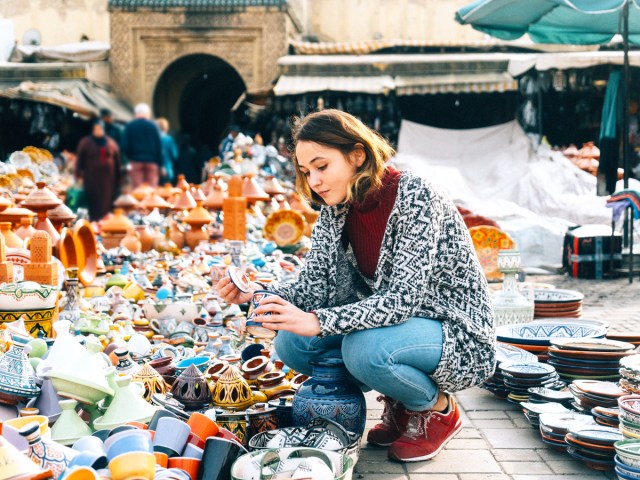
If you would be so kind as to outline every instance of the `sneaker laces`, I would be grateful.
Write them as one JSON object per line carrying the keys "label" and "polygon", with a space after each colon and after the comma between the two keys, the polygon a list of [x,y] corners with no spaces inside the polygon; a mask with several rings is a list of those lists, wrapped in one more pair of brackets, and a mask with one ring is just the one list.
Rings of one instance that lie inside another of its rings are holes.
{"label": "sneaker laces", "polygon": [[391,428],[395,428],[396,425],[393,413],[393,409],[392,400],[388,397],[381,395],[376,398],[376,401],[384,403],[384,408],[383,412],[381,416],[382,424]]}
{"label": "sneaker laces", "polygon": [[432,410],[422,411],[423,412],[407,411],[409,414],[405,435],[415,440],[417,437],[426,437],[428,426],[432,418],[434,412]]}

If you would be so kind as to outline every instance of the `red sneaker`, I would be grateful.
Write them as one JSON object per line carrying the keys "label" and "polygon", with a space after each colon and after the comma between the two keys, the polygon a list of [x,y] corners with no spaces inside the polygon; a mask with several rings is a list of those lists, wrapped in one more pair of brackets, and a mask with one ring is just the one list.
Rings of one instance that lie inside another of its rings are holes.
{"label": "red sneaker", "polygon": [[449,403],[447,409],[443,412],[428,410],[420,412],[408,411],[409,419],[405,430],[400,438],[392,443],[389,449],[389,458],[404,462],[410,462],[427,460],[432,458],[438,454],[450,439],[454,437],[462,428],[462,423],[457,405],[452,396],[448,395]]}
{"label": "red sneaker", "polygon": [[376,399],[384,403],[384,409],[382,415],[382,423],[375,426],[368,432],[367,438],[367,442],[374,445],[386,447],[390,445],[401,436],[409,417],[401,402],[386,396],[380,396]]}

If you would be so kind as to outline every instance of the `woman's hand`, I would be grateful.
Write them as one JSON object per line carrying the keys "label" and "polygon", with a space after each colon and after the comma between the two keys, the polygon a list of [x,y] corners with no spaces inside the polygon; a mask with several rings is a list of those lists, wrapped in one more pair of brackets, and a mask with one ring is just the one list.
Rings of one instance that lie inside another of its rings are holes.
{"label": "woman's hand", "polygon": [[[303,336],[317,336],[320,332],[320,324],[317,316],[313,313],[308,313],[301,310],[277,295],[271,295],[263,299],[260,304],[253,312],[252,320],[259,322],[266,328],[277,331],[280,330],[288,331]],[[267,313],[271,313],[271,315],[264,316]]]}
{"label": "woman's hand", "polygon": [[250,285],[250,291],[246,293],[241,291],[233,284],[228,276],[224,276],[217,284],[217,287],[219,295],[227,304],[240,304],[249,302],[252,299],[253,291],[261,288],[259,285],[252,282]]}

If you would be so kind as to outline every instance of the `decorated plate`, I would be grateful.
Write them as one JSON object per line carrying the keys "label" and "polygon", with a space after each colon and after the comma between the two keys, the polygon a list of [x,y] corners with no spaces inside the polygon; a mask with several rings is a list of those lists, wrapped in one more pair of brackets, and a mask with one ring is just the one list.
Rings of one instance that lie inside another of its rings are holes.
{"label": "decorated plate", "polygon": [[582,359],[605,360],[612,361],[623,358],[623,357],[633,355],[633,351],[597,351],[575,350],[561,349],[556,346],[552,345],[548,349],[549,355],[558,358],[575,358]]}
{"label": "decorated plate", "polygon": [[534,302],[537,304],[563,304],[567,303],[571,304],[580,302],[584,299],[584,295],[580,292],[572,290],[560,289],[534,289]]}
{"label": "decorated plate", "polygon": [[519,364],[507,364],[506,366],[500,365],[499,368],[504,372],[512,375],[516,377],[541,377],[546,376],[555,372],[555,368],[547,364],[533,363],[523,363]]}
{"label": "decorated plate", "polygon": [[238,267],[228,266],[227,273],[231,281],[241,292],[246,293],[250,292],[250,284],[248,279],[244,273]]}
{"label": "decorated plate", "polygon": [[542,413],[540,416],[540,421],[541,425],[546,427],[553,432],[558,433],[560,432],[565,433],[572,428],[588,426],[596,426],[595,422],[590,415],[581,414],[573,412],[568,412],[566,413]]}
{"label": "decorated plate", "polygon": [[583,392],[606,397],[620,397],[626,394],[615,382],[608,382],[588,380],[577,380],[571,383],[577,388]]}
{"label": "decorated plate", "polygon": [[496,346],[496,362],[499,364],[504,362],[517,363],[537,363],[538,361],[537,357],[531,353],[527,351],[509,344],[498,343]]}
{"label": "decorated plate", "polygon": [[619,440],[623,440],[625,438],[617,428],[595,425],[589,426],[579,426],[570,428],[569,431],[574,437],[583,442],[591,443],[595,443],[599,445],[610,445]]}
{"label": "decorated plate", "polygon": [[487,280],[492,281],[501,281],[504,275],[498,270],[497,261],[499,251],[505,249],[511,249],[515,248],[515,243],[511,237],[505,232],[496,227],[488,226],[479,226],[469,228],[469,232],[477,255],[483,268]]}
{"label": "decorated plate", "polygon": [[579,339],[571,338],[555,338],[550,340],[550,344],[562,350],[584,351],[595,352],[626,352],[635,348],[634,344],[600,338],[585,338],[583,337]]}
{"label": "decorated plate", "polygon": [[305,228],[305,221],[303,215],[293,210],[279,210],[272,213],[267,217],[263,230],[265,238],[269,240],[273,240],[279,247],[296,244],[301,238]]}
{"label": "decorated plate", "polygon": [[549,345],[552,339],[561,338],[561,339],[594,338],[605,336],[606,328],[596,324],[577,321],[566,321],[558,320],[556,321],[537,321],[521,324],[504,325],[497,327],[496,334],[499,341],[522,344],[539,345]]}

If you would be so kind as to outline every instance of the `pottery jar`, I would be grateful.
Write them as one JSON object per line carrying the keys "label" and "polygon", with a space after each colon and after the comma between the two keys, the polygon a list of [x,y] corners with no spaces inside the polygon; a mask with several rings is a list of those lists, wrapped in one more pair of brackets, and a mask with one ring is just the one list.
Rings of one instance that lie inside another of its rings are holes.
{"label": "pottery jar", "polygon": [[38,469],[39,462],[34,462],[20,451],[13,445],[6,440],[2,434],[2,424],[0,424],[0,457],[4,460],[2,465],[0,465],[0,478],[15,480],[50,480],[53,476],[53,472],[47,470],[43,471]]}
{"label": "pottery jar", "polygon": [[26,454],[30,458],[32,462],[44,469],[49,469],[57,480],[66,469],[75,453],[74,451],[55,442],[46,440],[40,436],[40,425],[36,422],[32,422],[22,428],[19,432],[28,442],[29,445]]}
{"label": "pottery jar", "polygon": [[13,342],[10,349],[5,354],[0,357],[0,402],[9,405],[16,405],[19,401],[38,396],[40,389],[36,383],[35,373],[24,350],[24,347],[30,339],[19,335],[11,335]]}
{"label": "pottery jar", "polygon": [[230,367],[226,371],[217,381],[212,390],[212,403],[216,406],[228,409],[241,410],[245,409],[253,404],[253,397],[249,385],[234,367]]}
{"label": "pottery jar", "polygon": [[171,376],[175,376],[176,368],[173,362],[173,357],[169,356],[167,357],[163,357],[152,360],[149,364],[158,374],[162,375]]}
{"label": "pottery jar", "polygon": [[249,440],[248,431],[248,424],[246,412],[242,411],[224,410],[216,414],[216,422],[220,428],[224,428],[228,430],[236,436],[240,440],[243,445],[247,445]]}
{"label": "pottery jar", "polygon": [[263,356],[258,356],[250,359],[243,364],[241,370],[242,370],[242,374],[246,381],[251,385],[258,385],[258,377],[273,370],[273,365],[270,363],[268,358]]}
{"label": "pottery jar", "polygon": [[257,380],[259,389],[270,399],[274,397],[278,392],[292,388],[290,384],[285,378],[284,372],[280,371],[274,371],[260,375]]}
{"label": "pottery jar", "polygon": [[349,380],[347,371],[342,360],[337,358],[311,360],[312,372],[312,377],[304,382],[297,391],[293,401],[293,417],[294,425],[305,426],[316,417],[323,416],[340,424],[349,431],[362,435],[364,429],[366,417],[366,405],[362,391]]}
{"label": "pottery jar", "polygon": [[274,430],[278,428],[278,419],[276,413],[276,408],[266,403],[256,403],[254,406],[247,410],[249,420],[248,433],[250,438],[257,434],[262,432]]}
{"label": "pottery jar", "polygon": [[186,409],[195,410],[205,407],[211,403],[212,395],[211,391],[203,375],[195,365],[190,365],[176,380],[171,389],[171,393],[176,400],[184,405]]}

